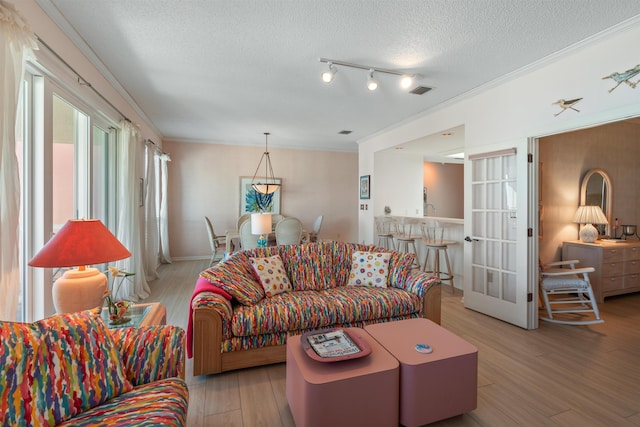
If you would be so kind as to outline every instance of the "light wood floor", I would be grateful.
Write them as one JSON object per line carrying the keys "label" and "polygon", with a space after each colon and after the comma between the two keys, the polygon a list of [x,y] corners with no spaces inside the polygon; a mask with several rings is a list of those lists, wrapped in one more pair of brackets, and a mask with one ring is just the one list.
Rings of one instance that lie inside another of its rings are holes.
{"label": "light wood floor", "polygon": [[[460,292],[451,297],[446,285],[443,289],[442,325],[479,348],[478,385],[478,408],[470,413],[433,424],[433,426],[537,426],[549,425],[570,426],[640,426],[640,293],[607,299],[600,307],[605,323],[591,326],[568,326],[540,322],[539,330],[527,331],[464,308],[460,299]],[[188,426],[248,427],[253,426],[294,426],[285,395],[285,365],[280,364],[208,376],[192,377],[192,365],[188,360],[187,373],[190,395]],[[167,323],[181,326],[186,329],[190,296],[199,272],[208,266],[208,261],[183,261],[161,266],[159,279],[150,283],[152,294],[145,302],[160,301],[167,306]]]}

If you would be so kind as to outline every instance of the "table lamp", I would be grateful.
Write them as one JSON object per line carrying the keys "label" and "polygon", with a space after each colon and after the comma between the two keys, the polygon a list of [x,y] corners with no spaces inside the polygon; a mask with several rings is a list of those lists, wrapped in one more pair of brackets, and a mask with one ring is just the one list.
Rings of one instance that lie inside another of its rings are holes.
{"label": "table lamp", "polygon": [[265,213],[252,213],[251,216],[251,232],[255,235],[259,235],[258,241],[258,247],[263,248],[267,246],[267,235],[271,232],[272,226],[272,215]]}
{"label": "table lamp", "polygon": [[103,305],[104,296],[107,289],[107,277],[95,268],[88,268],[87,265],[99,264],[127,258],[132,255],[104,225],[99,219],[83,219],[81,220],[69,220],[45,245],[30,261],[29,265],[35,267],[53,268],[64,267],[78,267],[77,269],[67,270],[53,285],[52,291],[54,304],[58,313],[65,313],[81,311],[94,308]]}
{"label": "table lamp", "polygon": [[584,225],[580,231],[580,237],[583,243],[591,243],[595,242],[599,234],[597,229],[592,224],[608,224],[608,220],[602,210],[599,206],[585,205],[581,205],[576,212],[573,222]]}

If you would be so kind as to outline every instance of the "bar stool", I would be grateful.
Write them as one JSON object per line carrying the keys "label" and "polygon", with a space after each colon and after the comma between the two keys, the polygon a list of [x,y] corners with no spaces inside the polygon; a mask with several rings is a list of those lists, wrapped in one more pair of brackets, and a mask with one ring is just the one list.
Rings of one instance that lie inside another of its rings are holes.
{"label": "bar stool", "polygon": [[413,267],[420,268],[420,264],[418,260],[418,255],[416,245],[416,241],[419,237],[412,234],[414,221],[406,219],[404,219],[396,223],[396,231],[395,236],[397,243],[397,252],[413,253],[415,255],[415,259]]}
{"label": "bar stool", "polygon": [[378,237],[378,246],[388,249],[395,250],[395,245],[393,237],[392,227],[393,223],[393,219],[385,217],[376,217],[375,219],[376,233]]}
{"label": "bar stool", "polygon": [[[424,263],[422,267],[425,272],[434,274],[442,281],[450,281],[451,293],[455,295],[455,290],[453,277],[454,277],[448,254],[448,246],[458,243],[455,241],[443,239],[445,227],[441,226],[437,221],[422,224],[422,242],[426,247]],[[446,265],[446,271],[442,271],[440,265],[440,252],[443,252]],[[428,262],[429,256],[432,251],[434,252],[433,266],[433,270],[428,270]]]}

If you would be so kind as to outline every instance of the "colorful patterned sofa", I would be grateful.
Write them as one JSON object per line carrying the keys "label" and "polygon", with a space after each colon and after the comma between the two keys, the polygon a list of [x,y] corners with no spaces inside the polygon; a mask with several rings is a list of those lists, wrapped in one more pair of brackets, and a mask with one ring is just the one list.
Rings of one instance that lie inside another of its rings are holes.
{"label": "colorful patterned sofa", "polygon": [[[238,252],[220,263],[202,272],[193,293],[187,338],[187,357],[193,357],[194,375],[201,375],[285,361],[287,334],[300,334],[312,329],[356,326],[415,317],[426,317],[440,324],[440,283],[437,278],[412,268],[415,255],[389,251],[379,247],[337,242],[318,242],[306,244],[261,248]],[[361,256],[360,252],[388,253],[388,273],[383,287],[371,286],[351,286],[353,255]],[[266,292],[252,264],[278,254],[292,290],[272,295],[268,285]]]}
{"label": "colorful patterned sofa", "polygon": [[7,322],[1,322],[0,373],[0,426],[93,426],[98,425],[121,426],[155,425],[186,426],[188,391],[185,380],[184,330],[173,326],[158,326],[109,330],[96,310],[82,312],[53,316],[32,324]]}

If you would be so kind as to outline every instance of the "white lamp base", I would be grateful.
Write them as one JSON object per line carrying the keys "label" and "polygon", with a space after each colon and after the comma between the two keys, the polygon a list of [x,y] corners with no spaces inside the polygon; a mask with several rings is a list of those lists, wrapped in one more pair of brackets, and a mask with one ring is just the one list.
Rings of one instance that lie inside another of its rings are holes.
{"label": "white lamp base", "polygon": [[593,243],[597,240],[598,234],[598,232],[596,228],[591,224],[585,224],[582,228],[580,232],[580,237],[583,243]]}
{"label": "white lamp base", "polygon": [[71,313],[91,309],[102,306],[104,303],[105,292],[107,291],[107,277],[95,268],[87,268],[83,270],[74,269],[66,271],[63,276],[56,280],[52,290],[53,300],[57,313]]}

